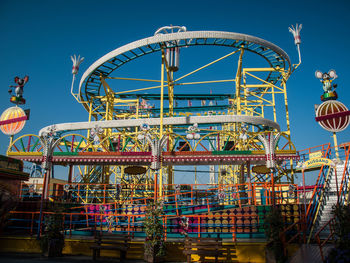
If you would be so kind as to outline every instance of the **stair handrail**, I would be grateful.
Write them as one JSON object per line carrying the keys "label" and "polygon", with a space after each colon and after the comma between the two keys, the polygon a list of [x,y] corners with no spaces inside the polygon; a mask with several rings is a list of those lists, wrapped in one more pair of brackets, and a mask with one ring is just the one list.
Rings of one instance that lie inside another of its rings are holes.
{"label": "stair handrail", "polygon": [[[315,198],[316,193],[318,190],[322,177],[324,165],[322,165],[319,173],[318,178],[316,182],[315,187],[312,194],[309,205],[308,205],[305,217],[308,218],[314,198]],[[324,157],[328,157],[328,156],[330,153],[331,147],[330,143],[329,143],[325,153],[324,156]],[[324,187],[324,185],[326,182],[325,180],[322,184]]]}
{"label": "stair handrail", "polygon": [[[308,154],[315,152],[320,151],[324,154],[324,156],[327,156],[327,152],[325,155],[324,153],[324,152],[329,150],[331,146],[331,144],[329,143],[327,143],[320,145],[312,147],[311,147],[297,151],[297,153],[300,157],[300,160],[305,160],[305,155]],[[321,148],[321,150],[318,150],[312,151],[312,149],[316,149],[317,148]],[[302,153],[305,152],[307,153]]]}
{"label": "stair handrail", "polygon": [[344,145],[348,146],[346,147],[348,148],[344,147],[345,153],[345,160],[343,172],[342,177],[339,194],[339,203],[342,204],[346,201],[346,194],[348,193],[349,187],[349,170],[348,172],[349,166],[350,147],[350,143],[348,143]]}
{"label": "stair handrail", "polygon": [[317,201],[317,206],[316,211],[313,217],[313,222],[312,220],[311,228],[308,239],[307,243],[309,243],[311,239],[312,233],[315,227],[315,223],[317,219],[320,208],[322,204],[324,195],[325,195],[327,183],[329,180],[329,174],[331,173],[332,169],[328,169],[327,175],[323,186],[321,192],[321,193],[318,203]]}
{"label": "stair handrail", "polygon": [[[322,257],[322,261],[325,261],[323,253],[323,246],[330,240],[334,241],[334,226],[336,222],[336,218],[335,215],[327,222],[316,232],[314,237],[319,247],[321,256]],[[330,233],[322,242],[320,238],[320,233],[328,226],[329,226]]]}
{"label": "stair handrail", "polygon": [[[299,220],[290,225],[286,228],[280,233],[280,237],[282,241],[283,245],[283,250],[284,256],[287,256],[287,246],[291,243],[297,238],[299,237],[299,243],[305,243],[306,241],[306,224],[305,220],[303,216],[301,216]],[[297,233],[289,238],[289,240],[286,240],[286,236],[287,232],[295,227],[295,226],[299,226],[297,228]]]}

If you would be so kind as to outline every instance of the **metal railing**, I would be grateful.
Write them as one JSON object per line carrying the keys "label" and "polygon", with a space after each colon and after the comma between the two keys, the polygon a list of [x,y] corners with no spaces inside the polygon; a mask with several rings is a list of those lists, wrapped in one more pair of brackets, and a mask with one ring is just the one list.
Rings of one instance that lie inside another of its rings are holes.
{"label": "metal railing", "polygon": [[[163,188],[162,198],[165,203],[179,205],[184,204],[191,205],[204,204],[215,204],[220,203],[228,205],[233,205],[241,207],[243,205],[268,205],[273,204],[272,188],[274,187],[274,198],[276,204],[299,204],[299,194],[290,192],[290,184],[275,184],[274,186],[269,182],[254,182],[252,183],[225,185],[218,185],[206,184],[200,185],[196,184],[178,185],[164,185]],[[138,184],[130,184],[126,185],[114,184],[56,184],[49,189],[49,195],[52,200],[59,201],[80,203],[84,204],[99,203],[106,204],[110,203],[125,204],[147,203],[154,199],[154,185]],[[28,185],[24,183],[21,186],[19,196],[21,200],[30,200],[41,197],[41,194],[36,192]],[[296,190],[297,185],[292,184]]]}
{"label": "metal railing", "polygon": [[[181,238],[184,231],[183,226],[180,222],[188,220],[188,226],[186,230],[188,236],[197,237],[220,237],[234,241],[238,238],[265,238],[264,222],[264,218],[268,210],[261,214],[256,208],[248,211],[243,209],[235,213],[226,214],[221,213],[201,214],[186,214],[178,215],[175,213],[161,216],[160,219],[163,223],[165,238]],[[146,214],[140,212],[133,214],[126,213],[110,206],[106,208],[104,212],[95,212],[100,209],[90,209],[89,207],[79,208],[74,208],[72,212],[63,212],[58,214],[62,216],[64,233],[68,237],[75,235],[92,235],[94,231],[102,231],[117,232],[127,234],[132,237],[145,238],[143,222]],[[14,234],[17,230],[22,235],[28,235],[32,236],[42,233],[45,223],[46,217],[54,212],[42,212],[42,221],[40,220],[40,211],[29,212],[23,211],[11,211],[9,220],[12,223],[6,228]],[[292,223],[288,228],[288,230],[294,229],[297,224],[300,220],[299,215],[284,215],[285,222],[291,222],[298,221],[297,223]],[[292,242],[294,238],[288,241]]]}
{"label": "metal railing", "polygon": [[[335,229],[336,219],[337,218],[333,217],[316,232],[315,236],[314,236],[316,241],[319,246],[321,257],[324,262],[325,260],[323,250],[324,245],[329,242],[331,241],[335,241],[335,234],[334,236]],[[329,234],[326,234],[326,237],[322,238],[322,240],[320,236],[325,232],[328,233],[329,231]]]}

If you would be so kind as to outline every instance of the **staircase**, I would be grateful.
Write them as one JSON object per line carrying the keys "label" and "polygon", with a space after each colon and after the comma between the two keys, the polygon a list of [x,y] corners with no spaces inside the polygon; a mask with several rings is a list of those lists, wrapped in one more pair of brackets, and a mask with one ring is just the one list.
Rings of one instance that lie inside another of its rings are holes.
{"label": "staircase", "polygon": [[[319,246],[314,244],[303,244],[300,248],[287,262],[290,263],[311,262],[314,263],[323,263],[323,261],[321,255]],[[334,246],[335,245],[325,245],[323,249],[323,253],[324,255],[328,255],[328,254]]]}
{"label": "staircase", "polygon": [[[338,199],[337,194],[337,186],[340,192],[340,188],[345,165],[344,161],[342,164],[336,164],[336,169],[333,168],[330,172],[329,178],[326,184],[324,195],[316,223],[316,232],[323,226],[333,217],[332,210],[333,206],[337,204]],[[324,231],[323,235],[327,236],[328,235],[327,231]]]}

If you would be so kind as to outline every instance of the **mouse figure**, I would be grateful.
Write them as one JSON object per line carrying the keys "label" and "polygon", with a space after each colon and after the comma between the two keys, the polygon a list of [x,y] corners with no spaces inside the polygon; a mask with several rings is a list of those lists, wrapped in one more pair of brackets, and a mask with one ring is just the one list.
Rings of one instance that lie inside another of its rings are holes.
{"label": "mouse figure", "polygon": [[17,75],[14,80],[17,85],[10,85],[9,93],[11,96],[13,86],[15,89],[15,96],[12,96],[10,100],[12,103],[19,104],[25,104],[25,100],[23,97],[23,88],[25,85],[29,80],[29,76],[25,76],[24,78],[19,78]]}
{"label": "mouse figure", "polygon": [[320,79],[323,85],[324,94],[321,96],[321,100],[324,101],[331,100],[335,100],[338,98],[337,94],[335,90],[337,88],[337,84],[332,84],[333,80],[337,78],[338,77],[336,74],[335,70],[329,70],[329,72],[327,73],[321,73],[323,72],[317,70],[315,73],[316,78]]}
{"label": "mouse figure", "polygon": [[187,131],[185,132],[187,133],[186,138],[190,140],[194,139],[196,140],[200,139],[200,128],[199,130],[198,125],[199,124],[195,123],[191,126],[189,126]]}

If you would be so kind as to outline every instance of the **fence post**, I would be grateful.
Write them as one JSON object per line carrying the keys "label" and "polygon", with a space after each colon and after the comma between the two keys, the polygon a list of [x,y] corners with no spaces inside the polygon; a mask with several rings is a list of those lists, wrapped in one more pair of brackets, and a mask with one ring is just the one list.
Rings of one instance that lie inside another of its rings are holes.
{"label": "fence post", "polygon": [[128,229],[127,227],[128,236],[130,236],[130,215],[126,215],[128,216]]}
{"label": "fence post", "polygon": [[30,234],[32,237],[33,231],[34,217],[34,212],[32,212],[31,226]]}
{"label": "fence post", "polygon": [[210,207],[208,197],[206,198],[207,200],[207,205],[208,213],[210,213]]}
{"label": "fence post", "polygon": [[104,184],[104,188],[103,197],[103,204],[107,203],[105,202],[106,192],[106,184]]}
{"label": "fence post", "polygon": [[179,216],[178,207],[177,196],[177,192],[175,195],[175,201],[176,211],[176,215]]}
{"label": "fence post", "polygon": [[239,206],[241,209],[241,199],[239,189],[237,184],[236,186],[236,190],[238,198]]}
{"label": "fence post", "polygon": [[77,196],[77,200],[75,201],[79,202],[80,188],[80,184],[78,184],[78,189]]}
{"label": "fence post", "polygon": [[200,216],[197,216],[198,230],[197,229],[198,233],[198,237],[200,238],[201,236],[200,232],[201,230],[200,226],[201,220]]}
{"label": "fence post", "polygon": [[193,205],[193,186],[191,183],[191,205]]}
{"label": "fence post", "polygon": [[163,217],[163,226],[164,232],[165,242],[167,239],[167,215],[166,215],[164,216]]}
{"label": "fence post", "polygon": [[71,238],[72,228],[72,212],[70,215],[70,236]]}
{"label": "fence post", "polygon": [[235,243],[236,239],[236,217],[237,216],[233,215],[232,220],[232,239]]}

